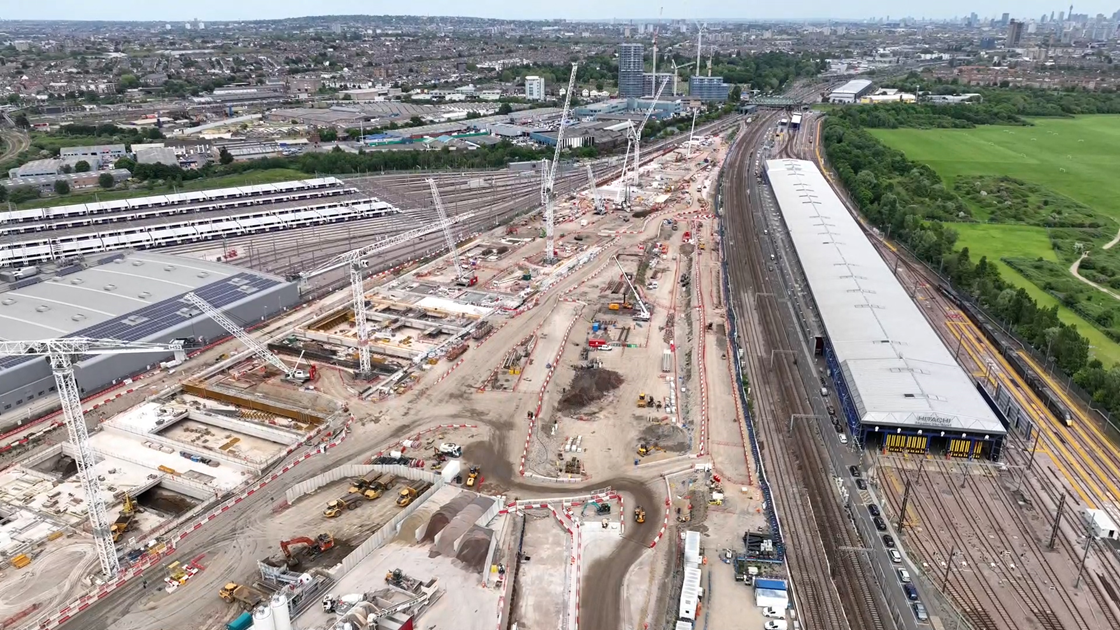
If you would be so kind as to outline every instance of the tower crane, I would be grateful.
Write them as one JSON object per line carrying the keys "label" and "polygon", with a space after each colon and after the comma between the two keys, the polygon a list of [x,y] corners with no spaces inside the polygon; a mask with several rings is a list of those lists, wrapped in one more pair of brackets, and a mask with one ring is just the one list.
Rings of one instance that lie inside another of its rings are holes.
{"label": "tower crane", "polygon": [[638,127],[634,128],[631,123],[632,140],[634,147],[632,177],[637,185],[640,168],[640,146],[642,133],[658,102],[664,89],[666,84],[662,83],[654,97],[642,121]]}
{"label": "tower crane", "polygon": [[586,164],[586,169],[589,181],[589,189],[594,205],[594,213],[597,215],[601,215],[606,214],[605,202],[600,197],[597,190],[593,168],[590,164]]}
{"label": "tower crane", "polygon": [[297,382],[304,382],[314,378],[314,367],[307,371],[290,367],[258,341],[247,333],[239,326],[219,310],[200,297],[193,293],[189,293],[184,296],[187,301],[198,308],[217,323],[224,329],[243,343],[256,358],[274,367],[283,373],[287,379]]}
{"label": "tower crane", "polygon": [[673,63],[674,74],[673,83],[673,95],[674,97],[678,95],[677,83],[679,76],[679,71],[690,67],[696,64],[694,62],[690,62],[683,65],[677,65],[674,58]]}
{"label": "tower crane", "polygon": [[545,215],[546,247],[545,262],[550,263],[555,262],[556,258],[554,235],[554,188],[556,173],[563,147],[564,132],[569,110],[572,92],[574,91],[578,64],[572,63],[571,73],[562,111],[553,158],[548,168],[548,176],[545,188]]}
{"label": "tower crane", "polygon": [[112,525],[108,517],[99,479],[94,470],[96,460],[90,444],[78,387],[74,372],[74,363],[79,356],[172,352],[177,360],[184,360],[183,345],[181,340],[163,343],[70,337],[35,341],[0,341],[0,355],[17,356],[31,355],[48,357],[59,395],[64,419],[74,451],[78,475],[87,501],[90,523],[102,572],[107,579],[115,577],[120,568],[111,530]]}
{"label": "tower crane", "polygon": [[434,178],[427,178],[427,182],[430,188],[433,200],[443,232],[444,238],[452,259],[455,270],[455,281],[457,285],[467,287],[476,285],[478,280],[476,273],[464,268],[459,257],[455,239],[452,234],[450,225]]}
{"label": "tower crane", "polygon": [[623,268],[616,255],[613,259],[620,271],[626,283],[634,295],[636,304],[639,310],[639,314],[634,316],[634,320],[645,321],[650,321],[651,314],[641,297],[636,288]]}

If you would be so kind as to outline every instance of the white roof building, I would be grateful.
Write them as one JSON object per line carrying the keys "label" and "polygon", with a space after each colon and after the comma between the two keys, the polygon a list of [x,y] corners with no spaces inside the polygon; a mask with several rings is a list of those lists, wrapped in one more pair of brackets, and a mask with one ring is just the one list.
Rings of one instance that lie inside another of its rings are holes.
{"label": "white roof building", "polygon": [[1004,435],[1004,427],[977,390],[972,378],[963,370],[812,161],[797,160],[771,160],[766,162],[766,171],[835,356],[860,422],[870,430],[921,429],[931,437],[956,437],[965,432],[971,437]]}
{"label": "white roof building", "polygon": [[829,103],[853,103],[869,92],[872,86],[872,81],[864,79],[855,79],[848,82],[830,93],[828,99]]}

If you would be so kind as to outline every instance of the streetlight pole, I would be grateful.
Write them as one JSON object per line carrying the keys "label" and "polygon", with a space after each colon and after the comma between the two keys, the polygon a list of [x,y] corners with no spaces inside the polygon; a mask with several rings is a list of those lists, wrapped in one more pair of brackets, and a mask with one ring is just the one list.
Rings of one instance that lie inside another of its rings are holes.
{"label": "streetlight pole", "polygon": [[956,553],[956,544],[955,542],[949,554],[946,564],[946,569],[941,589],[943,592],[947,592],[947,585],[949,580],[951,569],[953,565],[953,559]]}

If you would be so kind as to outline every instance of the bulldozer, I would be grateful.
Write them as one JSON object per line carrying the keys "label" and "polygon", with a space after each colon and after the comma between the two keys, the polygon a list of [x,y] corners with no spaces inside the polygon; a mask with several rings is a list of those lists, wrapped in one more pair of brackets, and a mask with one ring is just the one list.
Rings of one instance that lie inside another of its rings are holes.
{"label": "bulldozer", "polygon": [[306,553],[313,557],[324,552],[328,551],[334,547],[335,543],[333,536],[329,533],[321,533],[314,539],[306,537],[298,537],[288,540],[284,540],[280,542],[280,546],[289,567],[290,568],[299,564],[299,560],[292,551],[292,548],[297,545],[306,545]]}
{"label": "bulldozer", "polygon": [[475,487],[478,481],[480,474],[480,470],[478,466],[470,466],[469,473],[466,482],[466,487]]}
{"label": "bulldozer", "polygon": [[641,524],[645,522],[645,517],[646,515],[644,510],[641,506],[637,506],[634,511],[634,519],[636,523]]}
{"label": "bulldozer", "polygon": [[219,596],[225,601],[231,603],[239,603],[243,610],[249,611],[253,609],[263,602],[264,598],[262,594],[250,587],[244,585],[240,585],[234,582],[226,583],[219,592]]}

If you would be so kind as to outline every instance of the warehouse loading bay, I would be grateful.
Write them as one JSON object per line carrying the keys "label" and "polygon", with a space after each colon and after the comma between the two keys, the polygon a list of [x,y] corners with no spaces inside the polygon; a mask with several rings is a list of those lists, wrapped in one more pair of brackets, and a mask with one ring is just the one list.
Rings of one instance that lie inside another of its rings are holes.
{"label": "warehouse loading bay", "polygon": [[[255,628],[333,628],[345,620],[366,627],[432,626],[533,627],[558,620],[566,627],[676,627],[706,613],[717,624],[763,626],[762,608],[743,609],[740,599],[760,590],[766,603],[782,601],[781,550],[768,518],[739,409],[720,264],[719,224],[712,212],[718,170],[727,154],[726,135],[704,135],[685,147],[654,156],[632,182],[599,181],[598,199],[585,192],[557,200],[555,250],[547,255],[540,216],[524,217],[483,234],[457,234],[459,265],[447,256],[422,258],[396,271],[369,277],[363,287],[372,371],[358,371],[359,339],[348,288],[287,312],[250,333],[285,363],[311,374],[295,383],[272,365],[250,356],[236,340],[218,342],[121,398],[98,423],[91,439],[103,458],[105,498],[114,519],[134,502],[133,525],[117,544],[125,567],[150,563],[150,569],[59,626],[119,628],[182,624],[203,628],[242,627],[245,612]],[[3,471],[7,505],[31,503],[25,518],[50,523],[17,563],[3,569],[0,620],[55,624],[60,608],[97,584],[97,559],[80,505],[67,522],[40,506],[52,490],[72,503],[81,488],[47,478],[40,499],[27,499],[33,475],[70,475],[65,436]],[[706,562],[682,553],[686,530],[701,534]]]}

